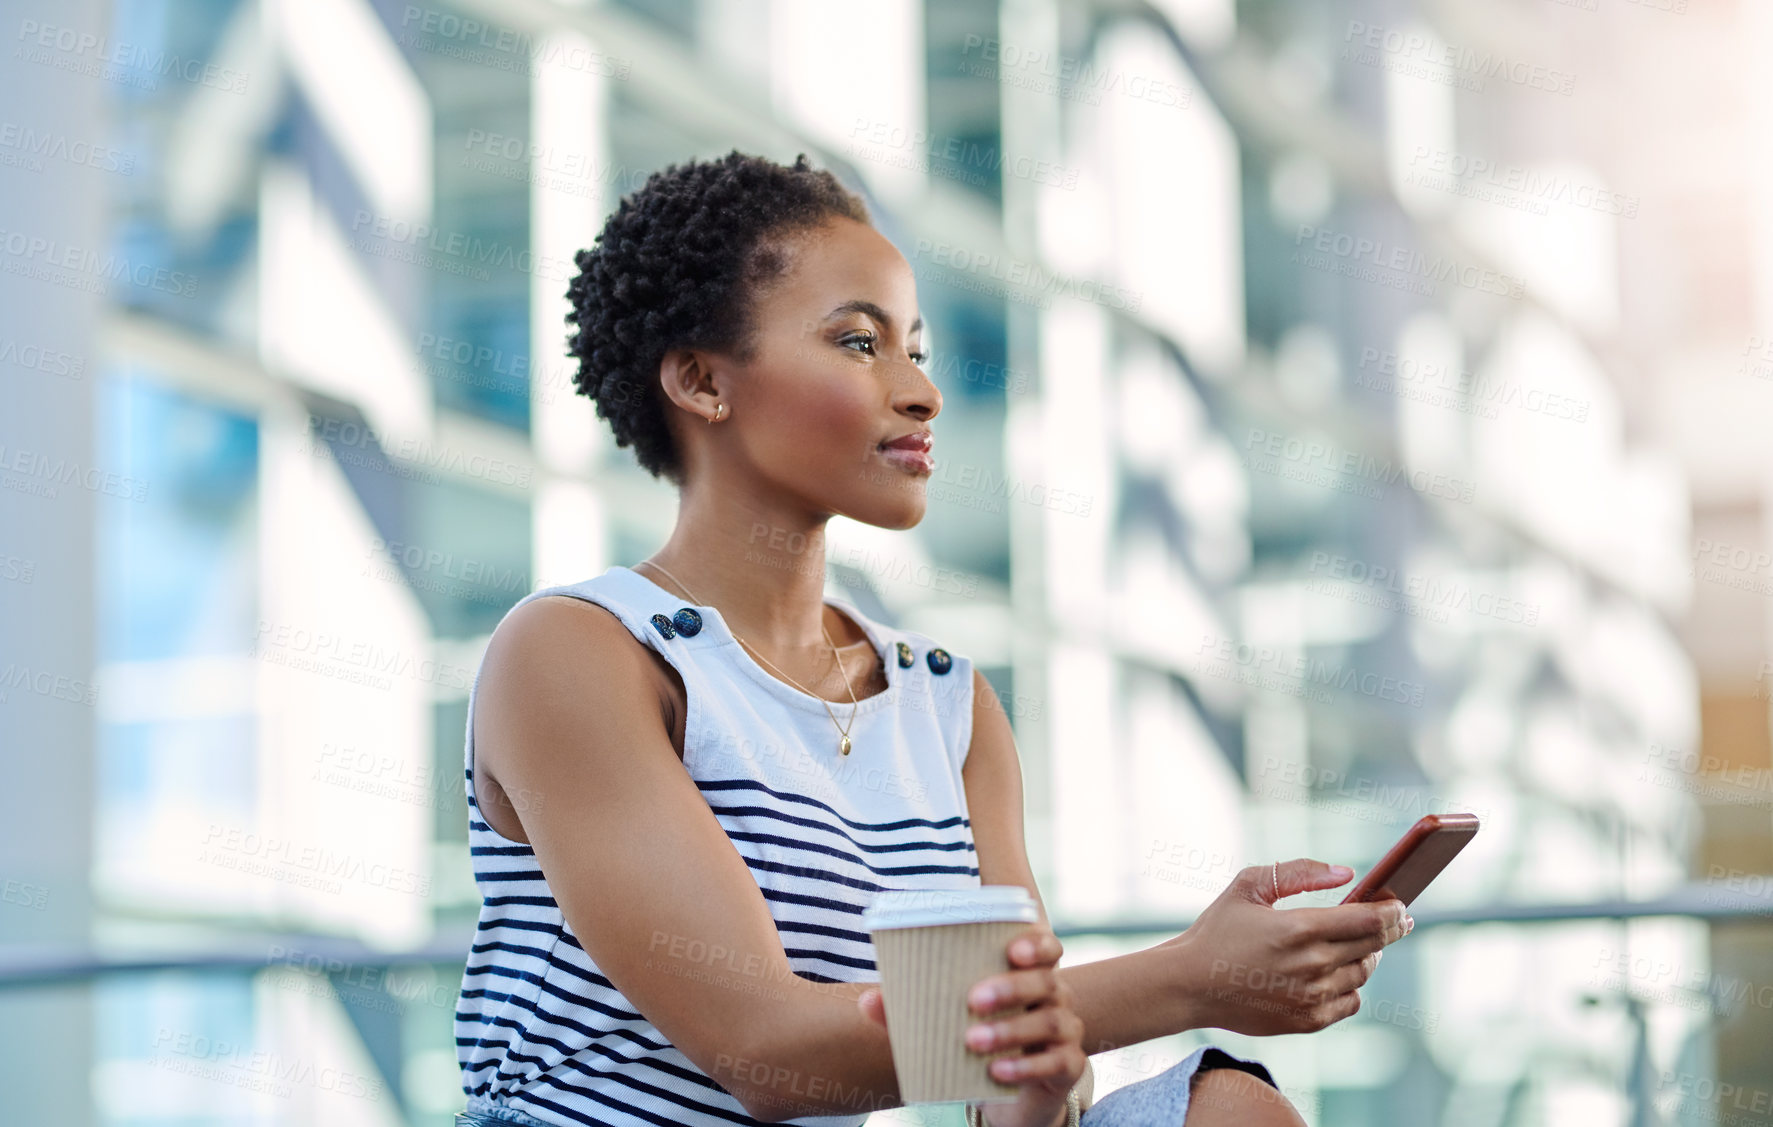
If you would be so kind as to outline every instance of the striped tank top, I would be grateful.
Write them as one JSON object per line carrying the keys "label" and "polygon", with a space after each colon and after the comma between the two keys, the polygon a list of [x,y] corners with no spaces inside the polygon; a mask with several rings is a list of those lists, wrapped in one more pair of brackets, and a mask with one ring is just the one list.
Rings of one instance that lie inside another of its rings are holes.
{"label": "striped tank top", "polygon": [[[605,607],[680,674],[687,697],[683,765],[759,887],[794,973],[815,982],[877,981],[872,945],[858,918],[878,890],[979,887],[978,863],[961,775],[972,732],[972,662],[938,647],[930,636],[877,623],[843,598],[825,598],[859,624],[883,659],[889,688],[854,704],[831,705],[840,722],[854,709],[851,755],[839,755],[839,734],[824,703],[767,673],[735,639],[715,607],[695,606],[629,568],[617,566],[590,580],[531,593],[516,605],[548,595],[574,596]],[[594,965],[561,911],[530,847],[497,834],[477,813],[472,724],[478,673],[469,694],[465,757],[470,853],[482,904],[453,1025],[469,1110],[549,1125],[727,1125],[759,1122],[660,1033]],[[787,1122],[859,1127],[868,1117],[860,1113],[802,1117]]]}

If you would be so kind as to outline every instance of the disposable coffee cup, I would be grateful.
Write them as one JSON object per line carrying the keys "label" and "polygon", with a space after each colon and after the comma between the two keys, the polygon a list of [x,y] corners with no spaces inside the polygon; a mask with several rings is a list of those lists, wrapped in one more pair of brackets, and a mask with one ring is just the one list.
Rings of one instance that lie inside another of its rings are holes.
{"label": "disposable coffee cup", "polygon": [[1004,1083],[989,1075],[990,1062],[998,1057],[1023,1054],[1020,1047],[983,1054],[965,1045],[965,1030],[984,1019],[969,1008],[967,994],[980,979],[1012,969],[1006,949],[1011,939],[1039,919],[1037,905],[1025,888],[1013,885],[988,885],[975,888],[878,892],[861,919],[873,942],[900,1097],[905,1104],[960,1101],[983,1103],[1016,1099],[1020,1086]]}

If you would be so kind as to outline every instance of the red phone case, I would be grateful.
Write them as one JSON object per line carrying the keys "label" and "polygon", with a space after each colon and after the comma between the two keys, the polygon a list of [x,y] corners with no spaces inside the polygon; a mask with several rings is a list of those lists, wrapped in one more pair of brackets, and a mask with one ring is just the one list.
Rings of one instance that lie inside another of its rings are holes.
{"label": "red phone case", "polygon": [[1347,895],[1342,903],[1396,899],[1408,906],[1467,844],[1479,829],[1479,819],[1472,813],[1422,816],[1410,829]]}

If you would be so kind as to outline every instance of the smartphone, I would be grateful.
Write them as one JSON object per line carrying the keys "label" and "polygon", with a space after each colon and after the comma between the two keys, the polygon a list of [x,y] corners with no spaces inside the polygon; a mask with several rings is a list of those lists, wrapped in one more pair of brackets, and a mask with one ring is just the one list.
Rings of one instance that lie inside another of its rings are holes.
{"label": "smartphone", "polygon": [[1398,899],[1408,906],[1467,844],[1479,829],[1479,819],[1473,814],[1427,815],[1418,820],[1376,865],[1350,891],[1342,903]]}

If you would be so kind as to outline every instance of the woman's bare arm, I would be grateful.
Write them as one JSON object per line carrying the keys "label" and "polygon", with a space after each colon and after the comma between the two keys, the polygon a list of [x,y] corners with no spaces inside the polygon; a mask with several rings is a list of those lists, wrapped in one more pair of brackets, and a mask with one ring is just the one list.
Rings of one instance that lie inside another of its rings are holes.
{"label": "woman's bare arm", "polygon": [[477,778],[490,774],[510,794],[545,794],[546,803],[518,804],[520,823],[565,918],[597,967],[675,1046],[761,1120],[864,1111],[900,1105],[886,1032],[863,1017],[854,1000],[868,983],[820,984],[794,974],[757,883],[673,750],[643,647],[611,613],[583,600],[552,596],[534,601],[509,614],[489,643],[476,696],[475,739]]}
{"label": "woman's bare arm", "polygon": [[[1096,1054],[1191,1028],[1218,1027],[1254,1034],[1312,1031],[1351,1015],[1359,1005],[1357,990],[1377,964],[1376,951],[1406,933],[1404,908],[1396,901],[1274,912],[1267,888],[1269,868],[1244,871],[1188,931],[1147,949],[1056,970],[1072,991],[1072,1009],[1084,1020],[1084,1051]],[[975,668],[974,727],[963,776],[983,884],[1015,884],[1028,888],[1047,919],[1026,853],[1022,778],[1011,725],[989,682]],[[1283,895],[1341,884],[1322,863],[1300,860],[1282,863],[1275,872]],[[1285,983],[1286,990],[1253,991],[1245,983]]]}
{"label": "woman's bare arm", "polygon": [[[981,884],[1016,884],[1028,889],[1039,907],[1042,923],[1050,925],[1027,855],[1024,828],[1024,791],[1018,755],[1008,718],[988,680],[974,668],[973,734],[962,774],[979,862]],[[1187,994],[1176,990],[1161,996],[1156,988],[1167,976],[1162,954],[1143,951],[1057,970],[1072,989],[1073,1009],[1085,1022],[1084,1050],[1096,1054],[1197,1025]]]}

